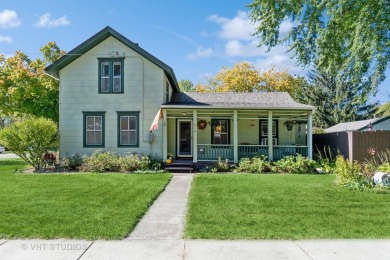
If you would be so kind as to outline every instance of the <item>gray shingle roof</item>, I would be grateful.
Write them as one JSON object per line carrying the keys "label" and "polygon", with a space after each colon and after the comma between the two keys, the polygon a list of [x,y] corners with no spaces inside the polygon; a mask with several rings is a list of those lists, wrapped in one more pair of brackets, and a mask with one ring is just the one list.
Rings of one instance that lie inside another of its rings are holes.
{"label": "gray shingle roof", "polygon": [[163,107],[188,106],[199,107],[225,108],[270,109],[291,109],[314,110],[313,106],[306,105],[295,102],[287,92],[268,92],[246,93],[235,93],[231,92],[227,93],[211,93],[207,92],[205,93],[173,93],[172,97],[170,102],[163,105]]}
{"label": "gray shingle roof", "polygon": [[356,121],[341,123],[338,124],[326,129],[325,130],[326,133],[340,132],[353,131],[357,131],[366,129],[370,123],[374,126],[376,125],[374,124],[381,122],[385,120],[390,119],[390,116],[382,118],[377,118],[365,120]]}

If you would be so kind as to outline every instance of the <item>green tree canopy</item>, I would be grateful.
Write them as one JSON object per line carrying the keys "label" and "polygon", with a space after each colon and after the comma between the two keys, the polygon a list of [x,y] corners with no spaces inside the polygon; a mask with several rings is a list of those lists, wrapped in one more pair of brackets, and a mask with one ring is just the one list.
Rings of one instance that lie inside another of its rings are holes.
{"label": "green tree canopy", "polygon": [[368,100],[369,94],[366,90],[366,86],[367,82],[362,84],[355,84],[342,77],[323,72],[318,68],[309,73],[309,81],[301,85],[297,92],[296,96],[299,102],[312,105],[316,107],[316,110],[313,117],[313,125],[320,128],[327,128],[339,123],[367,119],[372,118],[377,108],[378,103],[368,104]]}
{"label": "green tree canopy", "polygon": [[59,82],[51,77],[44,74],[44,69],[48,64],[53,62],[64,54],[58,47],[55,42],[49,42],[47,45],[41,48],[43,59],[30,60],[27,55],[20,51],[18,51],[12,56],[6,59],[3,55],[0,55],[0,114],[7,116],[10,115],[18,115],[25,114],[48,118],[58,122],[58,118]]}
{"label": "green tree canopy", "polygon": [[180,91],[185,92],[192,92],[194,91],[194,87],[192,82],[191,81],[187,79],[182,79],[184,80],[180,80],[178,83],[180,90]]}
{"label": "green tree canopy", "polygon": [[[390,59],[390,0],[382,0],[348,1],[344,0],[326,1],[319,0],[309,1],[298,0],[292,1],[256,0],[248,6],[251,10],[250,16],[253,23],[257,26],[255,34],[260,38],[259,45],[264,45],[270,48],[280,45],[289,45],[290,49],[301,64],[308,65],[317,60],[320,70],[333,75],[338,74],[347,75],[350,82],[356,84],[368,82],[366,86],[372,93],[376,93],[379,83],[385,79],[385,72]],[[280,31],[281,23],[287,20],[292,23],[292,27],[286,35],[281,35]]]}
{"label": "green tree canopy", "polygon": [[377,112],[376,114],[381,117],[390,116],[390,101],[387,101],[389,102],[383,104],[379,107]]}

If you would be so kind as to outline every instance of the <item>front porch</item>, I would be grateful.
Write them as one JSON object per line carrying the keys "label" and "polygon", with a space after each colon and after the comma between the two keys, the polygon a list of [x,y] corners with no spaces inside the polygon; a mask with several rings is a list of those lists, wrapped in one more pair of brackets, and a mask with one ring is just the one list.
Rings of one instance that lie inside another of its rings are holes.
{"label": "front porch", "polygon": [[213,161],[220,159],[226,159],[237,164],[241,158],[259,156],[265,156],[270,160],[278,160],[286,156],[299,154],[306,157],[312,158],[312,111],[291,109],[287,110],[245,109],[220,109],[175,107],[163,109],[163,157],[166,158],[168,153],[172,153],[176,159],[186,159],[194,162]]}

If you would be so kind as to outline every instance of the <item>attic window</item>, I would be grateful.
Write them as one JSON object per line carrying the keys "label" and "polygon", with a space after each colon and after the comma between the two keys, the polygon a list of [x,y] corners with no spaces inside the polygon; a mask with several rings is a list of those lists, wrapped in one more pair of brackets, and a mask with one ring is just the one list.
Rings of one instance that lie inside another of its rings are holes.
{"label": "attic window", "polygon": [[99,59],[99,93],[124,93],[124,88],[123,83],[124,79],[123,58],[105,59]]}

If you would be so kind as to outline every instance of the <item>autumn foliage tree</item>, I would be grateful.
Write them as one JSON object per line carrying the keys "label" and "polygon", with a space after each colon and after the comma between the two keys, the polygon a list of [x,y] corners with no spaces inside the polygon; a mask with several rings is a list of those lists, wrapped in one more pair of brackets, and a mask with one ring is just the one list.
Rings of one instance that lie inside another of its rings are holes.
{"label": "autumn foliage tree", "polygon": [[0,114],[5,115],[21,115],[25,114],[40,117],[44,117],[52,120],[58,122],[58,118],[59,82],[44,73],[44,69],[48,64],[53,62],[64,54],[54,42],[50,42],[40,49],[43,55],[43,59],[38,58],[34,60],[29,59],[27,55],[21,51],[17,51],[14,56],[7,58],[0,54]]}
{"label": "autumn foliage tree", "polygon": [[215,77],[207,79],[206,83],[199,83],[193,87],[193,91],[198,92],[255,92],[259,91],[270,92],[287,92],[294,97],[296,90],[302,82],[303,79],[299,77],[295,77],[289,74],[287,69],[279,69],[272,67],[263,71],[258,70],[254,65],[248,62],[241,62],[234,65],[233,68],[224,67],[217,73]]}

